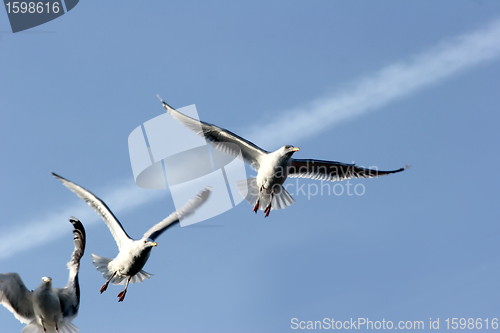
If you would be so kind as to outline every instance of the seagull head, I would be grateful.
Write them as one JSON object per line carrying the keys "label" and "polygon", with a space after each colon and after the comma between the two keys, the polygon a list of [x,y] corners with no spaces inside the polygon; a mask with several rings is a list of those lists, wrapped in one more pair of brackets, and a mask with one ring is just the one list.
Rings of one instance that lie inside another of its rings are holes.
{"label": "seagull head", "polygon": [[287,157],[291,157],[292,154],[300,150],[298,147],[296,147],[289,145],[285,145],[287,146],[283,146],[281,149],[283,153],[283,155],[286,155]]}
{"label": "seagull head", "polygon": [[52,279],[49,277],[43,277],[39,288],[41,287],[43,289],[50,289],[52,286]]}
{"label": "seagull head", "polygon": [[148,257],[150,252],[153,247],[157,246],[157,243],[147,238],[141,238],[143,239],[136,240],[125,250],[124,251],[120,251],[119,255],[121,255],[127,257],[131,256],[132,257],[141,257],[146,256]]}
{"label": "seagull head", "polygon": [[152,240],[148,238],[149,239],[143,239],[142,242],[144,248],[147,249],[151,249],[152,247],[156,247],[157,245],[157,243]]}

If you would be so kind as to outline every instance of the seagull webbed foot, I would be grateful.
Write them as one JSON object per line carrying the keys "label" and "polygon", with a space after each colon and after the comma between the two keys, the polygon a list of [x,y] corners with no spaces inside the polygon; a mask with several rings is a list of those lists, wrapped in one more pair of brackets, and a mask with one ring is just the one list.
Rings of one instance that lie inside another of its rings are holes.
{"label": "seagull webbed foot", "polygon": [[125,289],[118,294],[119,299],[118,302],[122,302],[124,300],[126,293],[126,289]]}
{"label": "seagull webbed foot", "polygon": [[108,281],[100,288],[100,292],[101,294],[107,289],[109,282],[109,281]]}
{"label": "seagull webbed foot", "polygon": [[102,294],[107,288],[109,284],[109,283],[115,275],[116,273],[115,271],[112,275],[100,289],[100,293]]}
{"label": "seagull webbed foot", "polygon": [[127,280],[126,285],[123,291],[118,294],[119,299],[118,302],[122,302],[124,300],[127,290],[128,286],[132,276],[129,276]]}
{"label": "seagull webbed foot", "polygon": [[267,208],[265,210],[265,217],[268,217],[271,210],[271,204],[269,204]]}

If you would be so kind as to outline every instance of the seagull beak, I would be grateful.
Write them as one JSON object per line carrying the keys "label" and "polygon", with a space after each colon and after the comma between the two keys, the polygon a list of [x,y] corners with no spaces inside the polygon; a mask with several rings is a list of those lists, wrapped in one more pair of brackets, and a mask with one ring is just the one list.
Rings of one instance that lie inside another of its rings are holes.
{"label": "seagull beak", "polygon": [[156,242],[152,242],[151,245],[155,247],[157,246],[157,243]]}
{"label": "seagull beak", "polygon": [[295,147],[291,150],[295,152],[300,150],[300,148],[299,147]]}
{"label": "seagull beak", "polygon": [[42,280],[47,283],[51,282],[51,278],[47,277],[43,277]]}

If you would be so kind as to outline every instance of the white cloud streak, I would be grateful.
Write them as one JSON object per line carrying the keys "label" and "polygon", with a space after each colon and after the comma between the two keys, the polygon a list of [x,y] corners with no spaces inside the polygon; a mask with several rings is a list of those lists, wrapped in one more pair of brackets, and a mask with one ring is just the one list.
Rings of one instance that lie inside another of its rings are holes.
{"label": "white cloud streak", "polygon": [[[54,240],[64,235],[69,230],[61,226],[61,221],[68,220],[70,216],[74,216],[81,220],[86,228],[97,223],[103,223],[100,217],[82,201],[75,197],[75,203],[65,208],[54,209],[55,212],[47,214],[39,218],[35,218],[31,221],[8,232],[6,232],[0,236],[0,260],[8,258],[20,252],[29,250],[33,248]],[[147,190],[140,188],[134,184],[122,185],[115,189],[108,192],[103,193],[102,198],[106,198],[106,202],[116,215],[120,215],[152,200],[156,200],[166,196],[166,192],[158,190]],[[29,242],[24,242],[22,247],[19,246],[19,239],[29,239]]]}
{"label": "white cloud streak", "polygon": [[[313,135],[342,121],[348,120],[370,111],[380,108],[391,102],[415,92],[430,85],[435,84],[461,71],[500,56],[500,20],[496,20],[485,28],[444,42],[423,53],[412,57],[408,60],[399,62],[386,67],[373,74],[362,78],[354,82],[350,88],[322,98],[317,99],[304,106],[282,113],[273,119],[266,125],[256,125],[244,136],[258,142],[271,142],[292,143]],[[274,125],[275,121],[280,123],[279,129]],[[307,127],[307,131],[302,130]]]}
{"label": "white cloud streak", "polygon": [[[266,126],[256,125],[244,136],[260,142],[291,142],[315,135],[320,131],[378,108],[430,85],[435,84],[459,72],[500,56],[500,19],[485,28],[444,42],[428,51],[384,68],[372,75],[367,76],[353,83],[349,89],[313,101],[304,107],[300,107],[277,116],[275,120],[281,122],[279,129],[271,124]],[[25,251],[53,240],[64,234],[65,229],[60,227],[61,220],[67,219],[71,214],[85,221],[87,227],[101,220],[90,208],[75,204],[56,213],[46,215],[42,218],[35,218],[30,222],[0,236],[0,260],[10,257],[21,251]],[[121,187],[102,196],[118,215],[125,213],[148,201],[160,198],[166,192],[140,189],[135,184]],[[30,245],[20,248],[17,244],[19,239],[30,239]],[[301,130],[307,127],[307,131]]]}

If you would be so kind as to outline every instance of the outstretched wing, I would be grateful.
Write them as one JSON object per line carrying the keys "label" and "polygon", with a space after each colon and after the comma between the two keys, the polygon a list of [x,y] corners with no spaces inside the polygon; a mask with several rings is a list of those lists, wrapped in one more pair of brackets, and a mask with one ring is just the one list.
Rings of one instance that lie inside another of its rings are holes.
{"label": "outstretched wing", "polygon": [[107,225],[111,232],[120,250],[127,243],[132,241],[130,237],[127,234],[118,220],[104,202],[96,196],[89,191],[82,187],[52,172],[52,175],[62,182],[65,186],[76,194],[88,204],[92,208],[98,213]]}
{"label": "outstretched wing", "polygon": [[357,166],[353,164],[348,164],[339,162],[307,159],[293,159],[289,170],[288,177],[295,178],[309,178],[318,180],[335,181],[339,181],[352,178],[371,178],[385,175],[400,172],[408,168],[409,165],[399,169],[390,171],[381,171],[377,169],[369,169]]}
{"label": "outstretched wing", "polygon": [[244,161],[255,169],[258,170],[262,161],[268,153],[268,152],[262,149],[251,142],[227,130],[205,122],[194,119],[181,113],[170,106],[158,96],[158,97],[169,114],[183,125],[208,141],[211,146],[223,152],[236,157],[239,157],[240,149]]}
{"label": "outstretched wing", "polygon": [[211,189],[209,186],[189,200],[187,204],[180,209],[176,211],[160,222],[155,225],[144,234],[143,238],[148,238],[154,240],[170,227],[172,226],[182,218],[187,216],[191,214],[202,204],[206,201],[210,193]]}
{"label": "outstretched wing", "polygon": [[64,288],[60,288],[56,289],[60,301],[63,318],[75,318],[78,312],[80,300],[80,291],[78,277],[80,262],[85,250],[86,238],[85,230],[81,222],[77,218],[73,217],[69,220],[73,225],[74,245],[75,247],[70,260],[67,265],[70,272],[67,286]]}
{"label": "outstretched wing", "polygon": [[4,305],[8,310],[12,312],[17,319],[23,323],[27,324],[35,318],[32,300],[32,291],[28,290],[20,277],[17,273],[8,273],[6,274],[0,274],[0,304]]}

